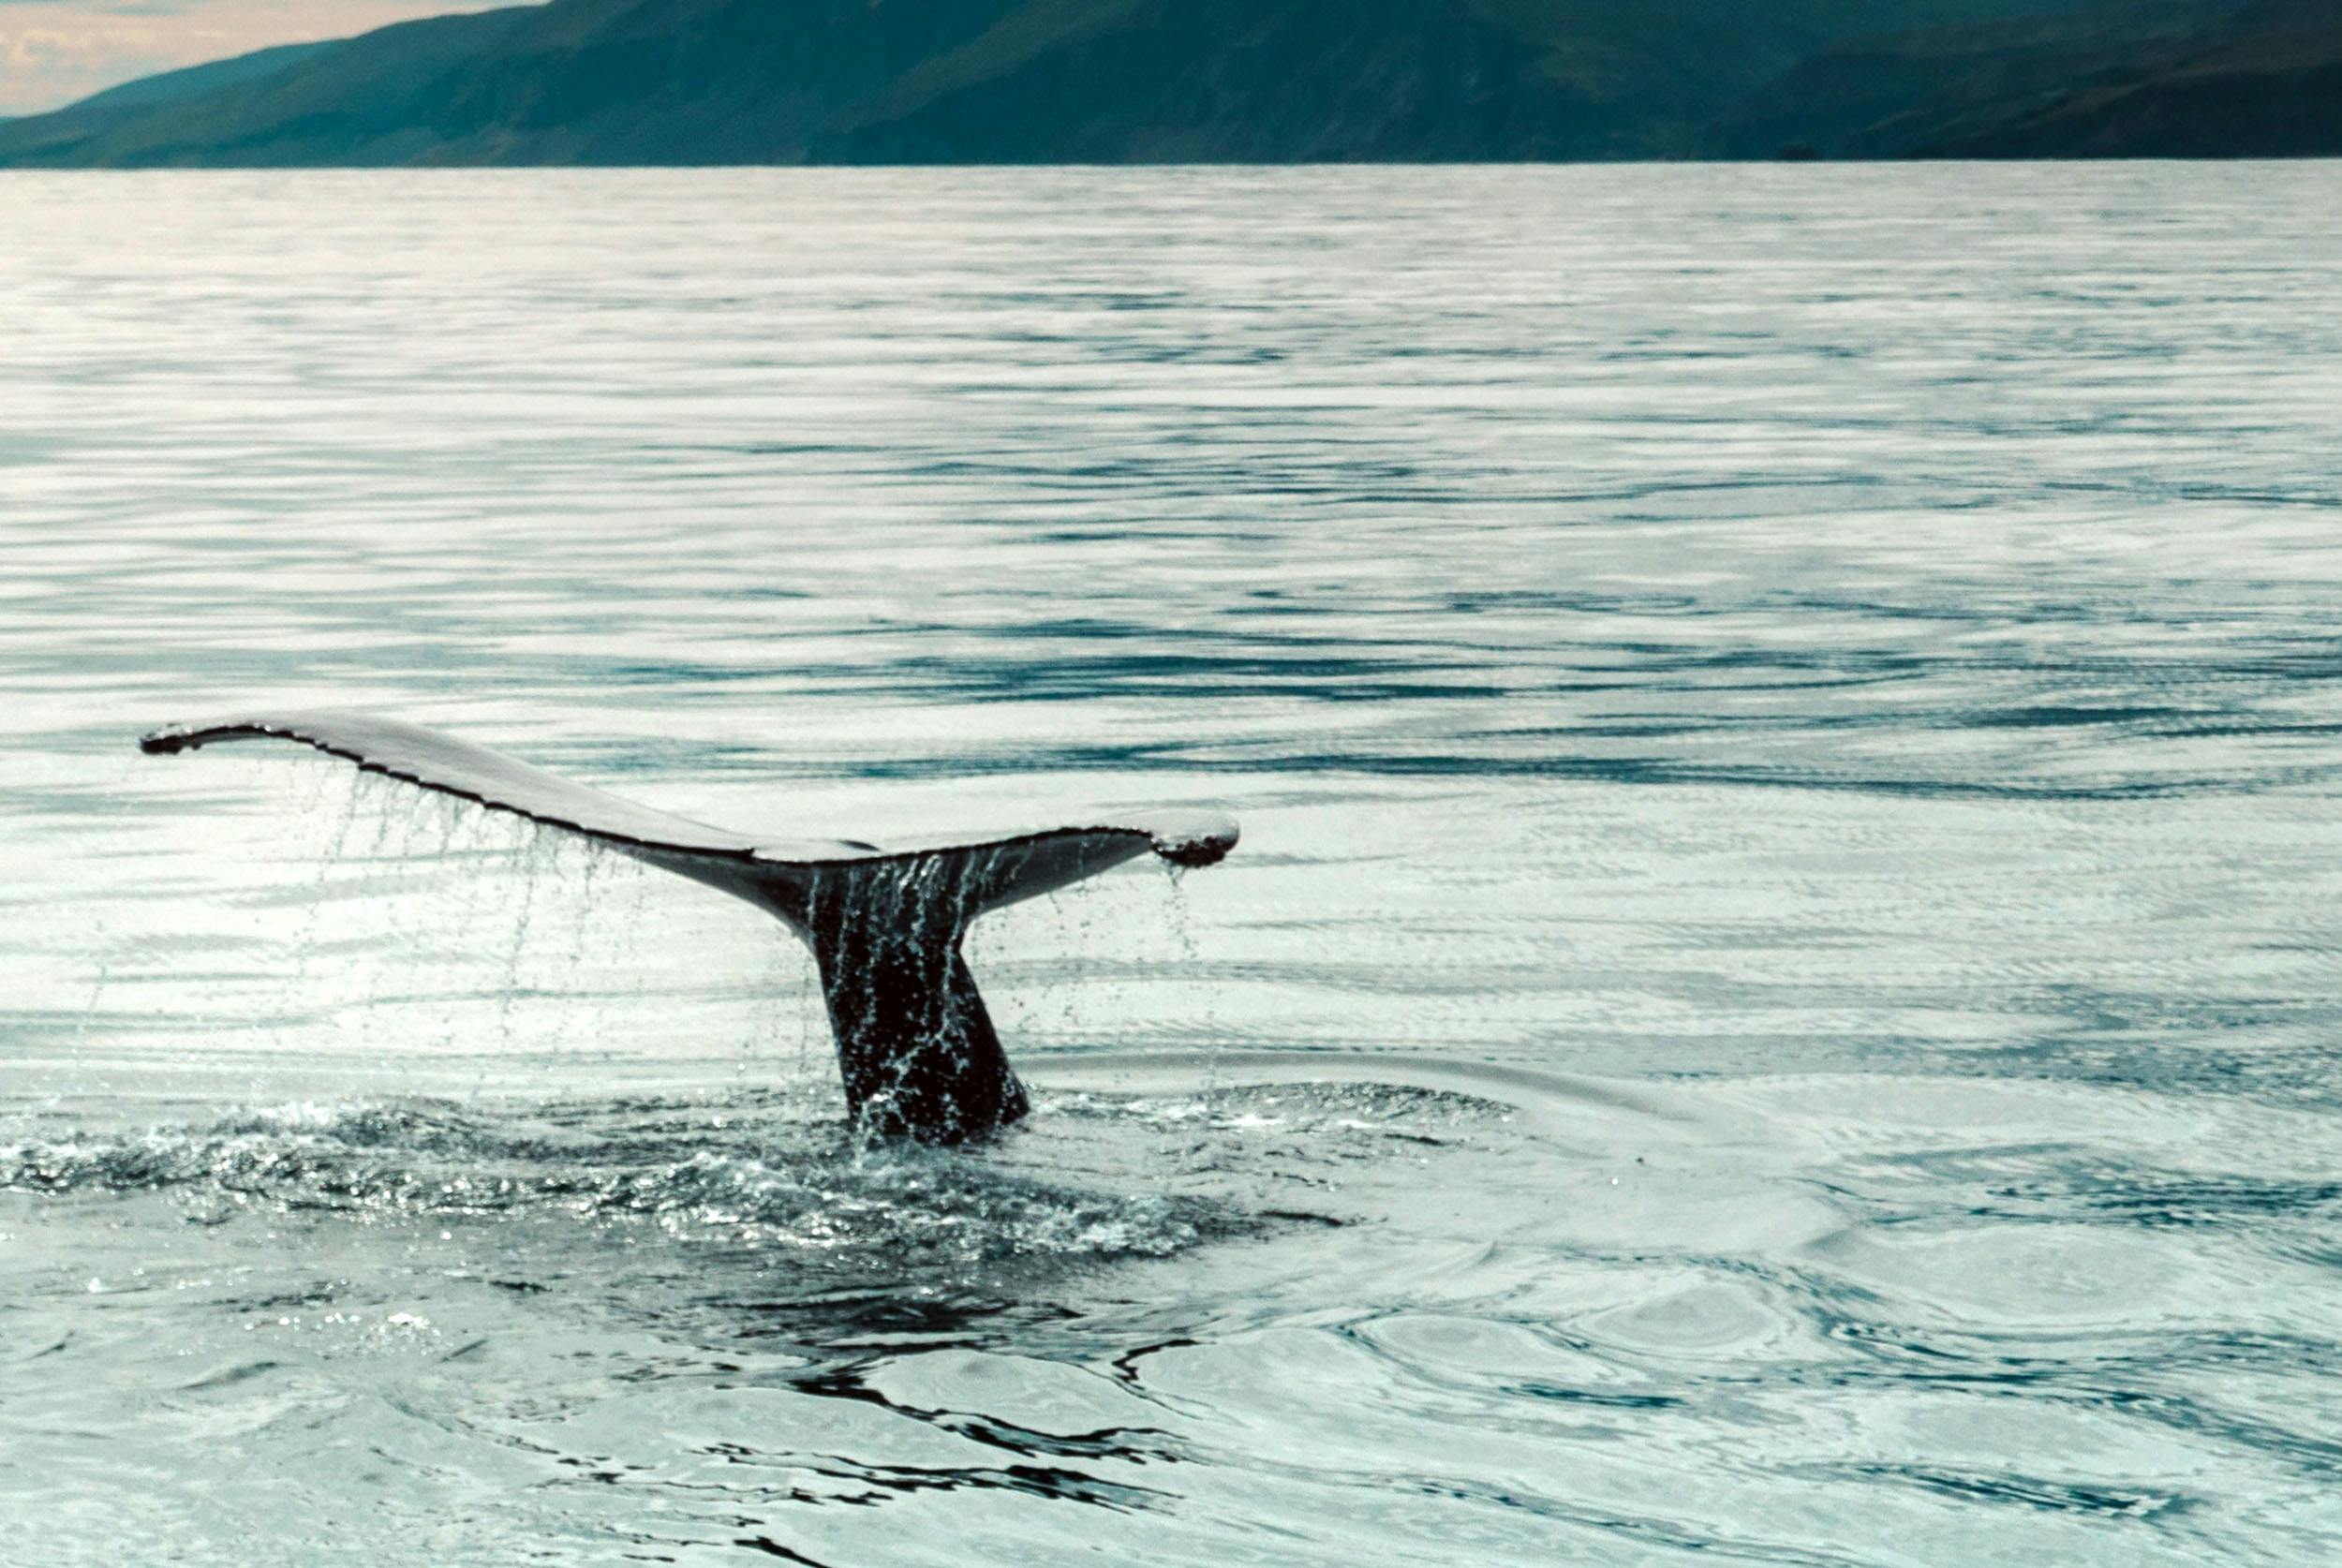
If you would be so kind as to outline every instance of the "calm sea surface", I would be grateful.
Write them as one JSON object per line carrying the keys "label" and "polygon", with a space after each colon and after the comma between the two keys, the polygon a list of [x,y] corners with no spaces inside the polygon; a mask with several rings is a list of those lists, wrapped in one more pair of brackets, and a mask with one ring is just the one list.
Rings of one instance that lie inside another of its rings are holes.
{"label": "calm sea surface", "polygon": [[[19,176],[0,190],[0,1562],[1074,1564],[2308,1564],[2342,1554],[2342,165]],[[1102,803],[1224,803],[1246,825],[1233,859],[1179,881],[1137,868],[987,920],[971,957],[1040,1114],[996,1147],[958,1155],[855,1146],[805,957],[769,920],[704,890],[289,750],[138,757],[151,724],[290,703],[393,711],[684,814],[787,836],[1069,820]]]}

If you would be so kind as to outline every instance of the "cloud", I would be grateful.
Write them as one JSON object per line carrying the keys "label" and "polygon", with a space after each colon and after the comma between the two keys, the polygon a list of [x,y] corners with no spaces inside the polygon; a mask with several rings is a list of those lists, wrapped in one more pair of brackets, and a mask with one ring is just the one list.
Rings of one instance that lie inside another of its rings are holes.
{"label": "cloud", "polygon": [[108,86],[138,77],[239,54],[272,45],[348,36],[422,16],[487,8],[498,0],[0,0],[0,115],[34,113],[58,108]]}

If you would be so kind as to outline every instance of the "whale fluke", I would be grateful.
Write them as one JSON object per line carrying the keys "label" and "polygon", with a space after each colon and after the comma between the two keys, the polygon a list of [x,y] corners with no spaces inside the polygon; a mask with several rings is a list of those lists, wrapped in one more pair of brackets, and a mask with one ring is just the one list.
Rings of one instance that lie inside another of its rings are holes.
{"label": "whale fluke", "polygon": [[808,944],[819,969],[851,1115],[873,1132],[949,1144],[994,1133],[1030,1109],[960,952],[967,926],[986,910],[1054,890],[1149,851],[1182,867],[1219,862],[1238,841],[1234,821],[1217,813],[1159,813],[944,844],[887,849],[855,839],[765,840],[651,809],[422,726],[363,713],[310,712],[163,728],[141,738],[141,751],[166,755],[223,742],[278,740],[304,745],[375,773],[589,838],[617,851],[743,898],[778,917]]}

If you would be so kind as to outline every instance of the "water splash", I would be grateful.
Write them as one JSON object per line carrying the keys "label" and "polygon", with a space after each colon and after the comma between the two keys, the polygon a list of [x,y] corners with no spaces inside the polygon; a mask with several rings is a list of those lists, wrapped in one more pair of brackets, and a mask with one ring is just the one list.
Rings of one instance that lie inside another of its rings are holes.
{"label": "water splash", "polygon": [[548,848],[548,835],[543,828],[532,821],[522,824],[519,840],[512,852],[511,868],[520,887],[520,902],[512,919],[504,961],[504,977],[497,1006],[497,1037],[508,1052],[516,1044],[513,1025],[515,1002],[521,990],[522,962],[526,950],[540,876],[551,865],[552,852]]}
{"label": "water splash", "polygon": [[[824,1100],[820,1111],[805,1095],[759,1093],[694,1101],[663,1099],[519,1106],[431,1101],[347,1104],[297,1102],[234,1111],[204,1122],[0,1143],[0,1190],[52,1195],[167,1193],[197,1213],[337,1214],[369,1223],[436,1223],[463,1219],[598,1225],[640,1220],[674,1233],[759,1244],[833,1265],[946,1257],[968,1261],[1022,1256],[1160,1256],[1243,1231],[1255,1222],[1214,1199],[1098,1185],[1068,1172],[1019,1168],[1015,1162],[855,1137]],[[1075,1123],[1118,1138],[1149,1135],[1164,1119],[1156,1102],[1080,1097],[1065,1104]]]}

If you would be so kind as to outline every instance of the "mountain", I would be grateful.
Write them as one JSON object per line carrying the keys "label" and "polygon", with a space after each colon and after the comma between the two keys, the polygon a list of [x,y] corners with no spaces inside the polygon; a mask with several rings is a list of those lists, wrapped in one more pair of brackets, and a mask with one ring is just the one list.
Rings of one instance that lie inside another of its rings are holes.
{"label": "mountain", "polygon": [[2058,7],[2073,0],[1039,0],[1018,7],[978,38],[926,63],[837,118],[815,145],[815,155],[838,161],[1198,161],[1577,159],[1690,156],[1720,111],[1817,49],[1890,19],[1962,20]]}
{"label": "mountain", "polygon": [[[19,132],[30,149],[73,144],[92,128],[143,111],[182,102],[248,81],[270,78],[292,68],[305,57],[337,45],[330,41],[279,46],[224,60],[145,77],[102,91],[64,110],[46,115],[24,117],[0,116],[0,138],[16,127],[32,127]],[[0,166],[19,160],[0,152]],[[36,154],[25,162],[47,161]]]}
{"label": "mountain", "polygon": [[334,47],[337,40],[275,46],[225,60],[172,70],[126,82],[80,100],[75,109],[99,113],[177,102],[244,82],[278,75],[319,51]]}
{"label": "mountain", "polygon": [[0,167],[124,167],[363,163],[388,164],[422,161],[439,141],[430,127],[440,84],[450,74],[488,57],[529,11],[515,9],[433,19],[400,24],[354,39],[313,47],[274,70],[250,54],[194,70],[224,71],[225,78],[189,93],[148,96],[135,81],[127,98],[102,94],[50,114],[22,118],[0,126]]}
{"label": "mountain", "polygon": [[1840,41],[1752,96],[1710,143],[1712,151],[1727,156],[1766,155],[1786,149],[1835,157],[2296,156],[2342,155],[2342,5],[2333,0],[2134,0],[2050,15]]}
{"label": "mountain", "polygon": [[[2183,45],[2205,42],[2243,0],[2130,0],[2143,20],[2100,20],[2090,0],[554,0],[554,4],[412,22],[337,43],[273,51],[128,84],[53,113],[0,124],[0,166],[158,166],[1584,159],[1770,155],[1794,141],[1845,156],[2023,144],[2042,138],[2105,149],[2215,102],[2242,72],[2318,90],[2317,67],[2249,52],[2250,28],[2217,35],[2238,52],[2210,79]],[[2167,96],[2124,106],[2058,94],[2111,81],[2146,61]],[[2262,0],[2262,8],[2333,8],[2333,0]]]}

